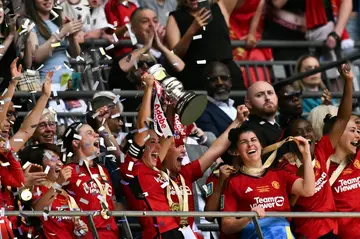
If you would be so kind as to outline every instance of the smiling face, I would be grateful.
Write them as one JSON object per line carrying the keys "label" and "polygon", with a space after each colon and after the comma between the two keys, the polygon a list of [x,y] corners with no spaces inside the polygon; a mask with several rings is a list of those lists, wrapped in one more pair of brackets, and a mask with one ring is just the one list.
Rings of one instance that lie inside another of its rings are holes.
{"label": "smiling face", "polygon": [[133,20],[131,21],[132,25],[132,29],[139,43],[143,44],[148,42],[151,36],[151,32],[153,31],[155,26],[159,23],[157,16],[155,12],[149,9],[145,9],[143,10],[137,10],[141,12],[139,12],[135,15]]}
{"label": "smiling face", "polygon": [[14,107],[13,108],[13,103],[11,102],[8,109],[6,117],[6,119],[2,122],[0,126],[1,132],[0,131],[1,136],[5,139],[9,139],[10,133],[16,119],[17,115],[17,113]]}
{"label": "smiling face", "polygon": [[230,75],[230,73],[226,65],[220,63],[213,66],[213,67],[207,76],[208,86],[208,95],[210,96],[216,100],[221,101],[225,101],[229,99],[230,93],[232,86],[232,81]]}
{"label": "smiling face", "polygon": [[79,132],[80,137],[81,135],[81,140],[73,140],[73,147],[79,149],[82,154],[87,157],[94,155],[98,155],[100,153],[100,149],[99,136],[93,129],[92,127],[86,124],[85,124],[80,127]]}
{"label": "smiling face", "polygon": [[50,13],[50,12],[52,9],[54,4],[54,0],[35,0],[34,3],[35,1],[35,6],[37,11],[43,14],[45,14]]}
{"label": "smiling face", "polygon": [[46,115],[44,115],[40,120],[34,133],[34,139],[40,143],[48,143],[53,144],[55,139],[56,131],[56,127],[57,125],[55,121],[50,117],[46,117]]}
{"label": "smiling face", "polygon": [[359,131],[357,128],[356,122],[355,122],[352,118],[348,123],[344,132],[340,139],[340,140],[337,147],[342,150],[347,154],[355,154],[356,152],[360,137]]}
{"label": "smiling face", "polygon": [[261,160],[261,152],[262,148],[260,142],[257,137],[255,133],[251,131],[247,131],[240,134],[239,137],[237,145],[237,153],[240,157],[244,165],[248,167],[258,164]]}
{"label": "smiling face", "polygon": [[157,166],[159,153],[160,151],[160,143],[158,135],[152,130],[148,130],[150,137],[146,142],[145,144],[145,148],[144,152],[142,156],[142,160],[145,165],[150,168],[155,167]]}
{"label": "smiling face", "polygon": [[182,165],[182,161],[184,157],[186,152],[185,150],[185,146],[183,145],[176,146],[174,143],[169,149],[165,158],[163,162],[165,167],[173,174],[177,174],[176,175],[180,173]]}
{"label": "smiling face", "polygon": [[60,170],[62,169],[63,165],[63,164],[60,159],[60,158],[57,154],[50,150],[44,150],[45,153],[44,154],[42,164],[44,171],[48,165],[50,168],[47,178],[51,181],[55,181],[58,178]]}

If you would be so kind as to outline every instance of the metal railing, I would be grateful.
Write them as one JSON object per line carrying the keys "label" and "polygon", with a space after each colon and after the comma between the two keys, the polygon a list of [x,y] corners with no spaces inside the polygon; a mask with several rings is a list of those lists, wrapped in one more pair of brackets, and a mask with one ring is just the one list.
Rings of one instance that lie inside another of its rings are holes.
{"label": "metal railing", "polygon": [[[109,214],[111,216],[124,218],[121,221],[125,224],[126,230],[124,230],[130,234],[125,238],[132,239],[131,228],[135,227],[139,228],[139,224],[129,224],[126,217],[155,217],[159,216],[166,217],[214,217],[218,218],[223,217],[234,217],[238,218],[245,217],[249,217],[253,220],[257,234],[260,239],[264,239],[258,219],[258,215],[254,212],[222,212],[216,211],[198,212],[200,211],[182,212],[156,211],[110,211]],[[360,218],[360,212],[266,212],[264,217],[293,218]],[[46,216],[51,216],[62,217],[66,216],[75,217],[87,217],[90,229],[95,239],[99,238],[93,218],[95,216],[99,216],[99,211],[49,211]],[[37,217],[44,216],[44,211],[5,211],[4,216]],[[208,230],[213,231],[220,229],[214,224],[207,225],[201,224],[200,229],[204,231]]]}

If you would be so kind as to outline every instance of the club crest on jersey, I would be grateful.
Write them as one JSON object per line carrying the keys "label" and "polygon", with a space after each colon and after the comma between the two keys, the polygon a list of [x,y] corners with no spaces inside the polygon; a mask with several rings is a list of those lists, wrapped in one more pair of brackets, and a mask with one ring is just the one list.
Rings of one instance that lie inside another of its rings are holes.
{"label": "club crest on jersey", "polygon": [[315,160],[314,167],[315,168],[320,169],[321,167],[320,162],[319,161],[315,159],[314,162]]}
{"label": "club crest on jersey", "polygon": [[280,186],[279,182],[275,181],[274,182],[273,180],[272,185],[275,189],[279,189],[280,187]]}
{"label": "club crest on jersey", "polygon": [[354,166],[358,169],[360,169],[360,161],[357,159],[356,159],[353,164],[354,164]]}
{"label": "club crest on jersey", "polygon": [[207,187],[206,192],[206,197],[208,197],[213,194],[213,182],[208,183],[206,186]]}

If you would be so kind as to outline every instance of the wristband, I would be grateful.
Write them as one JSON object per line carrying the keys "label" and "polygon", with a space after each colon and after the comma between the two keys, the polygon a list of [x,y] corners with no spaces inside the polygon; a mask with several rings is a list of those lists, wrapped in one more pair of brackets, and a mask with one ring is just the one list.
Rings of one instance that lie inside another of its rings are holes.
{"label": "wristband", "polygon": [[341,39],[341,38],[337,33],[333,31],[334,32],[329,33],[328,37],[331,36],[334,38],[335,38],[337,46],[338,46],[339,43],[340,45]]}

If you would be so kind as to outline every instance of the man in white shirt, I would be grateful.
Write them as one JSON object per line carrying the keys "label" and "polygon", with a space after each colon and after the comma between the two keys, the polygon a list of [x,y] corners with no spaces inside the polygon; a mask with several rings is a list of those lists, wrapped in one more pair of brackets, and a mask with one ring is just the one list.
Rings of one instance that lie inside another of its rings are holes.
{"label": "man in white shirt", "polygon": [[204,75],[208,83],[207,87],[208,99],[208,104],[204,112],[200,118],[196,122],[199,128],[200,128],[204,131],[208,131],[213,133],[217,137],[222,134],[233,121],[236,117],[237,112],[235,107],[233,106],[234,102],[233,100],[229,98],[232,85],[232,81],[229,70],[226,65],[220,62],[210,62],[206,67],[204,71]]}

